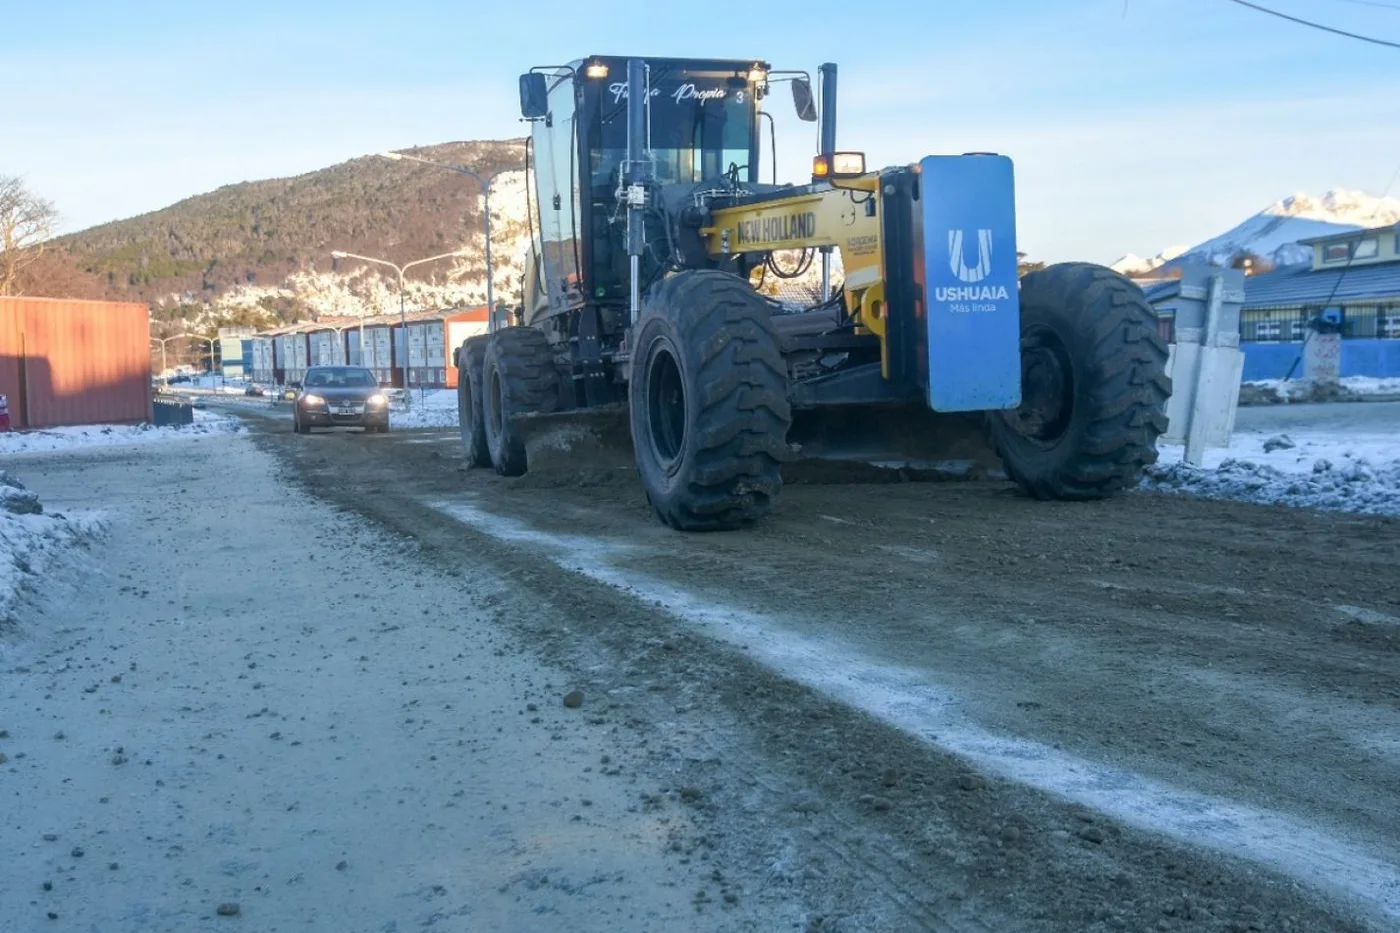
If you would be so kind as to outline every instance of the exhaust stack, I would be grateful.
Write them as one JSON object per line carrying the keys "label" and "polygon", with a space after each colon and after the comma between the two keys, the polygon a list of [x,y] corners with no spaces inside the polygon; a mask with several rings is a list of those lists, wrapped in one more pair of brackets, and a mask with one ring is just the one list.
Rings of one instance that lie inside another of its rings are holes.
{"label": "exhaust stack", "polygon": [[[819,69],[820,95],[820,118],[819,137],[821,154],[829,154],[836,151],[836,107],[837,67],[835,63],[823,63]],[[821,249],[821,295],[823,303],[831,297],[831,265],[832,247],[824,245]]]}

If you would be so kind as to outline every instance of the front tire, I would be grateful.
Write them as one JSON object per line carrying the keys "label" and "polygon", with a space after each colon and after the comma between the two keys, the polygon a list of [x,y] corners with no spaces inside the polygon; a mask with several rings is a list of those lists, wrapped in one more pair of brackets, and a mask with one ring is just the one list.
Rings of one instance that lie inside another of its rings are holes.
{"label": "front tire", "polygon": [[554,411],[558,404],[559,380],[547,339],[542,331],[530,326],[512,326],[495,331],[487,342],[483,363],[483,387],[482,400],[486,439],[491,461],[498,474],[516,477],[525,473],[528,465],[523,440],[517,427],[510,422],[513,415]]}
{"label": "front tire", "polygon": [[629,389],[630,421],[639,474],[649,502],[662,522],[675,529],[687,531],[729,530],[747,527],[770,513],[781,486],[780,464],[789,457],[786,436],[792,420],[787,395],[787,377],[779,340],[763,299],[742,278],[712,270],[685,270],[663,281],[649,294],[637,331]]}
{"label": "front tire", "polygon": [[459,426],[467,468],[488,467],[492,462],[486,434],[482,395],[484,360],[488,338],[484,336],[476,336],[466,340],[460,349],[458,360],[458,396]]}
{"label": "front tire", "polygon": [[1167,429],[1166,404],[1172,389],[1166,372],[1167,346],[1158,329],[1156,315],[1137,284],[1108,268],[1088,263],[1061,263],[1027,274],[1021,281],[1022,404],[1018,409],[990,414],[991,440],[1010,478],[1036,499],[1086,500],[1103,498],[1137,485],[1145,467],[1157,461],[1156,439]]}

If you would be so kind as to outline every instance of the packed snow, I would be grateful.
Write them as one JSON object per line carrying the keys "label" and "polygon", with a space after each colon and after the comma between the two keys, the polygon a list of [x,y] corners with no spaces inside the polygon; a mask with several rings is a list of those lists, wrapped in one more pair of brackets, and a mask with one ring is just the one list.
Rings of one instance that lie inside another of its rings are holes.
{"label": "packed snow", "polygon": [[238,420],[227,416],[197,409],[194,413],[194,424],[157,427],[148,423],[126,425],[116,424],[101,424],[57,427],[0,433],[0,456],[20,454],[58,451],[97,446],[115,446],[153,443],[181,439],[228,434],[246,430]]}
{"label": "packed snow", "polygon": [[1319,426],[1300,430],[1275,431],[1258,429],[1237,431],[1228,449],[1207,450],[1200,468],[1182,463],[1183,447],[1163,444],[1159,462],[1148,470],[1142,488],[1224,499],[1367,514],[1400,516],[1400,432],[1353,432]]}

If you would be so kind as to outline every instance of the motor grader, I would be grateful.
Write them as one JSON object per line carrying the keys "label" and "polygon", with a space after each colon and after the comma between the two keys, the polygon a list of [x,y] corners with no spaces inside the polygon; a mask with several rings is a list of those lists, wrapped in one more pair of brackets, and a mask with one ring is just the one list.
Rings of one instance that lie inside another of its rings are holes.
{"label": "motor grader", "polygon": [[[531,123],[527,168],[532,249],[514,318],[458,347],[460,428],[468,464],[518,477],[547,455],[582,463],[585,449],[626,449],[659,520],[678,530],[740,529],[771,513],[788,464],[813,460],[923,465],[953,473],[1002,472],[1037,499],[1098,499],[1137,484],[1166,426],[1167,348],[1141,290],[1124,276],[1092,263],[1061,263],[1019,276],[1013,170],[1009,157],[988,153],[926,156],[913,163],[870,171],[861,153],[836,148],[836,67],[822,65],[815,95],[809,73],[776,71],[765,61],[590,56],[561,66],[536,66],[520,77],[521,115]],[[820,124],[811,178],[799,184],[762,181],[764,103],[787,82],[799,119]],[[820,292],[798,308],[762,293],[763,278],[795,273],[778,255],[822,262]],[[832,288],[831,254],[840,253],[842,281]]]}

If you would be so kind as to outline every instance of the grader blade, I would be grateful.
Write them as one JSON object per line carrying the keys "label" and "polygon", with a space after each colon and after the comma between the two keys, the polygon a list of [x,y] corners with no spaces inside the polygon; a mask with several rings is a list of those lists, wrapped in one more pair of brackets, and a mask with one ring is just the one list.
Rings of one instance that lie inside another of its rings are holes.
{"label": "grader blade", "polygon": [[529,472],[542,472],[618,470],[635,469],[635,460],[631,438],[628,411],[625,403],[560,412],[517,415],[512,418],[512,426],[518,430],[524,444]]}
{"label": "grader blade", "polygon": [[[901,408],[795,410],[787,439],[793,454],[781,469],[784,482],[796,484],[823,484],[1004,479],[1000,461],[990,446],[982,413],[936,413],[920,405]],[[515,416],[511,421],[524,441],[529,473],[575,474],[595,480],[599,473],[635,471],[636,465],[627,406],[620,404],[580,410]]]}
{"label": "grader blade", "polygon": [[783,468],[786,483],[836,483],[1005,479],[1000,461],[989,443],[983,413],[939,413],[918,405],[886,408],[856,407],[796,411],[787,440],[797,448],[794,461]]}

